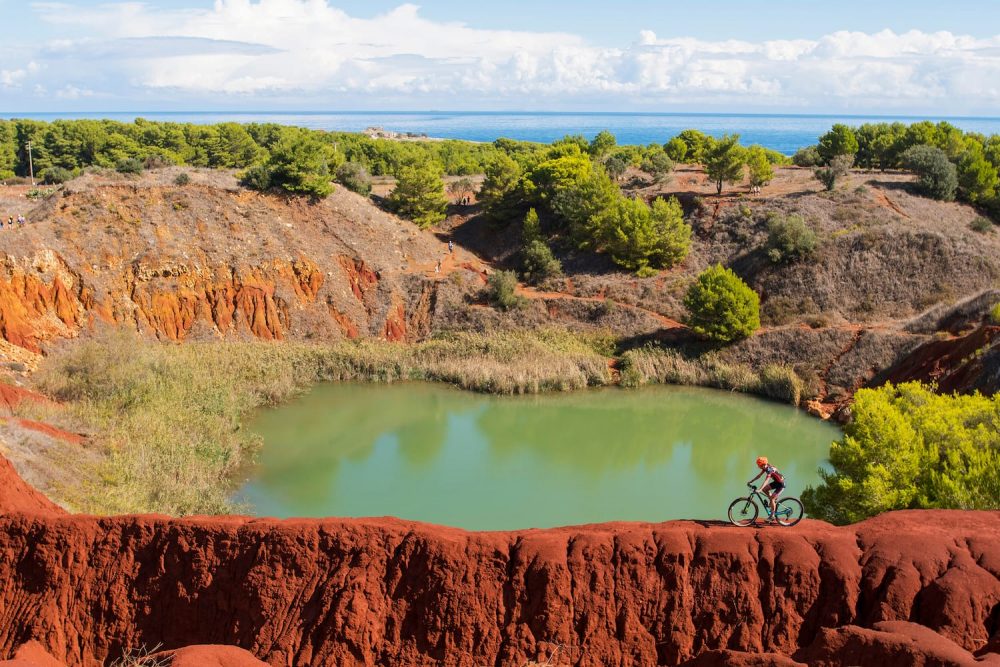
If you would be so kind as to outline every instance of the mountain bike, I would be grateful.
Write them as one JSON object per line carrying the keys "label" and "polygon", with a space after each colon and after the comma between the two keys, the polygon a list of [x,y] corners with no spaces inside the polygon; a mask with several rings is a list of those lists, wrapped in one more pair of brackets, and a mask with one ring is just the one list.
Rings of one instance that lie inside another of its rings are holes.
{"label": "mountain bike", "polygon": [[752,484],[747,484],[751,491],[747,497],[738,498],[731,503],[728,510],[728,518],[734,525],[744,527],[751,526],[755,523],[760,511],[758,501],[762,505],[769,519],[773,518],[779,524],[783,526],[794,526],[802,519],[804,511],[802,504],[799,499],[792,497],[786,497],[778,500],[774,517],[771,516],[769,497]]}

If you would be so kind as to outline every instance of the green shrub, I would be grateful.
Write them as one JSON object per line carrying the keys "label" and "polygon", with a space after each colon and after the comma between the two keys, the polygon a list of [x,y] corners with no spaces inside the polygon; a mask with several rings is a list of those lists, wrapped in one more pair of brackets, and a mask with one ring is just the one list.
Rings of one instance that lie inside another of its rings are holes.
{"label": "green shrub", "polygon": [[248,188],[262,192],[271,189],[272,185],[271,172],[267,166],[261,164],[253,166],[244,171],[240,177],[240,184]]}
{"label": "green shrub", "polygon": [[43,184],[56,185],[65,183],[74,178],[74,173],[70,170],[60,167],[51,167],[41,172],[40,179]]}
{"label": "green shrub", "polygon": [[261,190],[277,187],[289,193],[318,199],[329,196],[333,192],[332,171],[339,158],[334,148],[309,131],[296,128],[282,128],[280,138],[271,148],[270,157],[261,165],[252,167],[245,172],[242,182],[245,186]]}
{"label": "green shrub", "polygon": [[675,163],[666,152],[659,151],[654,153],[642,161],[641,165],[641,169],[652,176],[656,182],[662,182],[668,177],[675,167]]}
{"label": "green shrub", "polygon": [[372,187],[372,181],[371,176],[366,168],[362,164],[354,162],[346,162],[337,169],[335,176],[336,181],[351,191],[366,197],[371,193]]}
{"label": "green shrub", "polygon": [[522,231],[522,243],[525,245],[533,241],[541,239],[541,229],[539,217],[535,208],[530,208],[527,213],[523,222]]}
{"label": "green shrub", "polygon": [[523,249],[522,266],[524,276],[527,282],[537,285],[549,279],[558,277],[562,275],[562,266],[560,261],[555,257],[547,244],[538,238],[529,242]]}
{"label": "green shrub", "polygon": [[398,174],[396,187],[389,197],[389,204],[398,215],[412,221],[423,229],[443,221],[446,217],[447,199],[444,194],[444,186],[440,166],[435,163],[422,161],[409,164],[401,168]]}
{"label": "green shrub", "polygon": [[947,154],[939,148],[925,145],[913,146],[902,154],[903,165],[918,175],[918,189],[927,196],[942,201],[950,201],[954,200],[958,186],[958,172],[956,166],[949,159]]}
{"label": "green shrub", "polygon": [[176,176],[174,180],[174,185],[182,187],[188,185],[191,181],[190,175],[186,172],[182,172]]}
{"label": "green shrub", "polygon": [[688,144],[680,137],[674,137],[667,142],[664,146],[664,150],[668,158],[675,162],[683,163],[688,156]]}
{"label": "green shrub", "polygon": [[990,311],[990,319],[993,324],[1000,326],[1000,303],[996,303]]}
{"label": "green shrub", "polygon": [[675,266],[685,258],[690,248],[692,229],[684,221],[682,208],[676,198],[672,197],[668,201],[658,197],[650,207],[642,200],[619,196],[614,203],[595,217],[593,226],[604,248],[615,262],[628,269],[648,275],[659,269]]}
{"label": "green shrub", "polygon": [[59,189],[54,187],[46,188],[37,188],[37,187],[29,190],[25,195],[28,200],[46,199],[54,195]]}
{"label": "green shrub", "polygon": [[850,156],[852,165],[855,156],[859,149],[859,144],[853,129],[843,124],[834,124],[830,131],[821,136],[816,149],[824,164],[832,164],[833,160],[841,156]]}
{"label": "green shrub", "polygon": [[836,155],[830,162],[828,166],[817,168],[814,173],[816,178],[824,185],[827,191],[831,191],[835,189],[837,181],[848,174],[853,164],[853,156],[847,155]]}
{"label": "green shrub", "polygon": [[792,157],[792,163],[797,166],[802,167],[815,167],[821,165],[822,159],[816,146],[808,146],[799,149]]}
{"label": "green shrub", "polygon": [[477,195],[477,199],[483,206],[489,216],[495,219],[505,219],[519,204],[516,194],[522,177],[522,169],[519,163],[504,153],[499,153],[486,168],[483,182]]}
{"label": "green shrub", "polygon": [[489,274],[487,281],[487,295],[489,300],[494,306],[503,310],[508,310],[521,306],[522,300],[516,293],[518,283],[516,274],[511,271],[500,270]]}
{"label": "green shrub", "polygon": [[550,208],[568,228],[573,238],[581,248],[596,249],[600,244],[597,220],[600,215],[607,212],[621,196],[620,191],[605,170],[598,165],[592,165],[584,176],[578,180],[558,189],[553,195],[549,203]]}
{"label": "green shrub", "polygon": [[141,174],[144,170],[143,162],[136,158],[125,158],[117,161],[115,168],[117,172],[124,174]]}
{"label": "green shrub", "polygon": [[970,223],[970,229],[979,233],[987,233],[993,231],[994,225],[989,219],[979,216]]}
{"label": "green shrub", "polygon": [[784,216],[777,214],[773,214],[768,216],[768,238],[766,246],[769,259],[774,263],[789,262],[807,257],[815,251],[817,244],[817,238],[815,233],[806,223],[802,216],[795,214]]}
{"label": "green shrub", "polygon": [[746,164],[748,169],[749,181],[750,185],[754,187],[764,187],[774,179],[774,172],[769,152],[761,146],[757,145],[753,145],[746,150]]}
{"label": "green shrub", "polygon": [[760,297],[730,269],[717,265],[703,271],[688,290],[683,303],[688,311],[687,324],[697,333],[711,340],[729,342],[750,336],[760,327]]}
{"label": "green shrub", "polygon": [[622,156],[610,156],[603,164],[605,169],[610,177],[616,181],[620,180],[624,175],[628,167],[628,163]]}
{"label": "green shrub", "polygon": [[805,490],[801,497],[810,516],[841,524],[855,522],[890,510],[942,508],[963,509],[1000,509],[1000,396],[964,395],[941,395],[918,383],[907,383],[896,386],[889,384],[876,389],[862,389],[857,392],[852,410],[853,420],[846,426],[844,437],[830,446],[830,470],[820,469],[821,485]]}

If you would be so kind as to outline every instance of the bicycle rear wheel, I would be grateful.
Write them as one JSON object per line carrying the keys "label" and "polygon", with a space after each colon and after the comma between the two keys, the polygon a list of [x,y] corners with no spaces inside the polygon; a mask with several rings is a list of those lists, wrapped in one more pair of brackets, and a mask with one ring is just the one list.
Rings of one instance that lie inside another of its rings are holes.
{"label": "bicycle rear wheel", "polygon": [[802,503],[797,498],[791,497],[780,499],[777,503],[775,516],[778,523],[783,526],[794,526],[802,519],[804,511]]}
{"label": "bicycle rear wheel", "polygon": [[750,526],[754,524],[759,514],[759,509],[752,497],[746,497],[744,498],[738,498],[731,503],[728,510],[728,517],[731,523],[737,526],[744,527]]}

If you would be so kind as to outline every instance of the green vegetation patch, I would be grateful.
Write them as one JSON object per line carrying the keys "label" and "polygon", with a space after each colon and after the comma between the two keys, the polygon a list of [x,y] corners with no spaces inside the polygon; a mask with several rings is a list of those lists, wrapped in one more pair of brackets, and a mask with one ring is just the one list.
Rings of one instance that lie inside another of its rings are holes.
{"label": "green vegetation patch", "polygon": [[716,264],[703,271],[689,288],[683,303],[688,311],[687,323],[693,331],[710,340],[726,343],[749,337],[760,327],[760,298],[733,270]]}
{"label": "green vegetation patch", "polygon": [[822,485],[803,492],[802,499],[810,515],[840,524],[851,523],[889,510],[942,508],[953,509],[1000,509],[1000,396],[964,395],[938,395],[929,387],[916,383],[859,390],[855,396],[852,421],[846,428],[844,438],[831,446],[830,461],[833,471],[821,470]]}

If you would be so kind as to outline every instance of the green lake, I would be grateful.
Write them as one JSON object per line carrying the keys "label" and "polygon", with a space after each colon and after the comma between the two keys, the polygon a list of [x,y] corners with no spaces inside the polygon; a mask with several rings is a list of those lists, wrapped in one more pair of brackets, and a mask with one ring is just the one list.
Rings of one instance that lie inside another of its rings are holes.
{"label": "green lake", "polygon": [[789,406],[739,394],[688,387],[650,387],[632,390],[614,388],[538,396],[500,397],[469,393],[440,384],[404,383],[389,385],[344,383],[322,385],[289,404],[259,412],[249,426],[265,441],[257,464],[236,496],[259,516],[296,517],[346,516],[391,516],[480,530],[544,527],[621,520],[658,521],[677,518],[724,519],[730,500],[745,492],[745,482],[755,474],[754,458],[765,454],[786,475],[791,495],[818,481],[817,468],[824,465],[831,441],[839,437],[840,430]]}

